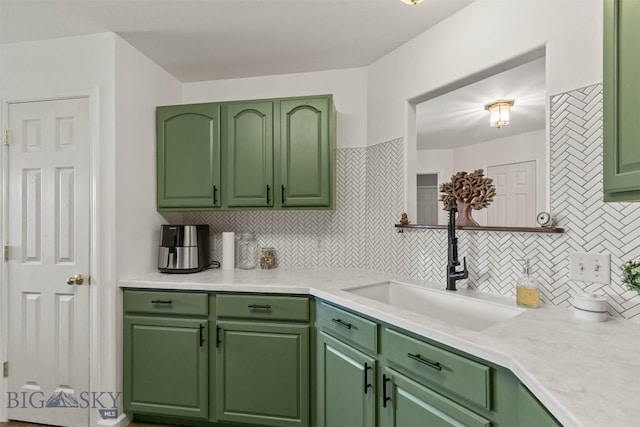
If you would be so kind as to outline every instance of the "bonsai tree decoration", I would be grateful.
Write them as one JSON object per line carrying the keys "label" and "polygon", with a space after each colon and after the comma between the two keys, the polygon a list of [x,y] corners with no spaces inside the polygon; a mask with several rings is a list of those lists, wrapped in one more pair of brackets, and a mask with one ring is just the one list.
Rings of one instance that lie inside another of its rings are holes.
{"label": "bonsai tree decoration", "polygon": [[471,217],[471,210],[479,210],[485,208],[492,202],[496,192],[493,179],[485,177],[483,169],[479,169],[470,173],[464,172],[459,172],[453,175],[450,182],[441,184],[439,192],[443,193],[440,198],[444,205],[444,210],[449,210],[450,199],[456,199],[459,212],[456,222],[456,226],[476,226],[480,225]]}

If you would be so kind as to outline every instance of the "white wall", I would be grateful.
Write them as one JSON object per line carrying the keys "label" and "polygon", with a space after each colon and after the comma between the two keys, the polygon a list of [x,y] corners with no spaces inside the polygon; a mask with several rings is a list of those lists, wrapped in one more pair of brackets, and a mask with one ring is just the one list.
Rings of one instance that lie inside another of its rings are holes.
{"label": "white wall", "polygon": [[[95,135],[98,163],[92,165],[97,179],[94,183],[97,199],[95,207],[97,218],[97,230],[93,230],[97,243],[97,253],[93,254],[98,261],[91,269],[91,291],[93,300],[100,303],[91,307],[92,341],[93,347],[90,354],[91,362],[91,387],[95,390],[116,390],[117,379],[115,350],[120,345],[108,325],[116,312],[115,304],[117,288],[115,269],[116,236],[114,232],[115,220],[115,118],[114,33],[104,33],[93,35],[32,42],[2,45],[2,65],[0,85],[0,92],[4,101],[24,99],[38,99],[92,93],[92,131]],[[97,414],[92,414],[91,423],[95,426]]]}
{"label": "white wall", "polygon": [[406,101],[487,69],[540,47],[546,45],[547,81],[547,94],[554,94],[599,82],[602,78],[602,0],[477,0],[469,6],[378,60],[369,66],[367,113],[368,141],[370,145],[394,139],[404,135]]}
{"label": "white wall", "polygon": [[141,53],[120,37],[115,36],[115,75],[116,163],[117,168],[116,183],[117,205],[116,219],[118,248],[117,255],[117,278],[127,277],[157,271],[157,252],[160,224],[167,223],[167,218],[174,222],[181,222],[182,214],[171,214],[165,218],[156,211],[156,151],[155,106],[180,103],[182,85],[178,80]]}
{"label": "white wall", "polygon": [[[182,213],[174,213],[164,217],[156,211],[156,152],[155,107],[159,105],[180,103],[182,84],[175,78],[121,38],[115,35],[115,88],[116,194],[116,206],[115,221],[117,246],[115,272],[117,279],[157,271],[157,262],[160,224],[169,222],[182,223]],[[114,390],[122,390],[122,316],[110,316],[106,330],[110,331],[114,345],[107,354],[112,358],[111,363],[110,379],[115,380]],[[114,309],[116,313],[122,313],[122,293],[115,287]]]}
{"label": "white wall", "polygon": [[338,115],[337,122],[337,143],[339,148],[363,147],[367,145],[367,68],[353,68],[347,69],[247,78],[187,83],[183,84],[183,103],[189,103],[251,99],[328,94],[333,94]]}

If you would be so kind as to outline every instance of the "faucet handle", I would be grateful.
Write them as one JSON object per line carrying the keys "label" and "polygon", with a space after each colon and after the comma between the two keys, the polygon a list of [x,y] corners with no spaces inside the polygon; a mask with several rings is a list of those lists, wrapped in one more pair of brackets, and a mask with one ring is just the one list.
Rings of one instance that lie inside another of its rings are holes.
{"label": "faucet handle", "polygon": [[462,272],[464,273],[463,278],[463,279],[467,279],[468,277],[468,271],[466,261],[466,257],[463,257],[463,268]]}

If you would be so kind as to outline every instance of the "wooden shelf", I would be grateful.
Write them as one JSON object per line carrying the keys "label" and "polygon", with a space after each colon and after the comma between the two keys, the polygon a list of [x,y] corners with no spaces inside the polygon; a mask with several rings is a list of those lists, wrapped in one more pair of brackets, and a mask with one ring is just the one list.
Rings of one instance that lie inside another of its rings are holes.
{"label": "wooden shelf", "polygon": [[[565,232],[564,228],[554,227],[516,227],[494,226],[457,226],[455,230],[478,231],[505,232],[534,233],[560,234]],[[398,232],[403,232],[403,230],[417,230],[440,229],[445,230],[449,227],[446,225],[433,225],[411,224],[407,225],[395,224],[395,226],[398,230]]]}

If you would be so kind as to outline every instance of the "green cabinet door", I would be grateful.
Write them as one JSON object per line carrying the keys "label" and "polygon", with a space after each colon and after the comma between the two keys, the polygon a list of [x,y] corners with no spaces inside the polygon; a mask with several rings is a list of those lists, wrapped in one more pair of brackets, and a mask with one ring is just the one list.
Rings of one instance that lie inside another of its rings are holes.
{"label": "green cabinet door", "polygon": [[231,208],[238,207],[273,207],[273,102],[268,101],[230,103],[224,105],[225,124],[223,133],[225,157],[225,195],[226,205]]}
{"label": "green cabinet door", "polygon": [[376,410],[376,360],[333,338],[321,331],[318,336],[317,357],[317,414],[319,427],[374,427]]}
{"label": "green cabinet door", "polygon": [[280,159],[281,203],[283,207],[331,207],[334,202],[334,179],[335,151],[334,138],[332,134],[333,116],[333,104],[331,96],[322,97],[284,100],[280,101]]}
{"label": "green cabinet door", "polygon": [[640,103],[640,80],[638,76],[640,72],[640,2],[636,0],[605,0],[604,5],[604,175],[604,201],[640,201]]}
{"label": "green cabinet door", "polygon": [[524,385],[520,384],[518,391],[518,426],[523,427],[559,427],[561,424],[556,421],[555,419],[538,401],[529,391]]}
{"label": "green cabinet door", "polygon": [[156,112],[157,136],[157,205],[159,210],[168,209],[211,208],[220,207],[220,180],[221,176],[220,161],[220,104],[195,104],[158,107]]}
{"label": "green cabinet door", "polygon": [[217,348],[216,375],[216,408],[218,420],[272,426],[309,426],[309,325],[260,322],[217,321],[219,343]]}
{"label": "green cabinet door", "polygon": [[124,386],[123,395],[125,412],[173,416],[198,419],[207,418],[208,362],[208,348],[204,339],[207,335],[207,321],[196,319],[124,316]]}
{"label": "green cabinet door", "polygon": [[409,427],[424,426],[435,427],[448,426],[489,427],[491,422],[428,388],[389,368],[384,368],[380,386],[383,392],[379,394],[381,427]]}

